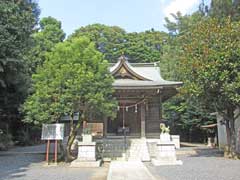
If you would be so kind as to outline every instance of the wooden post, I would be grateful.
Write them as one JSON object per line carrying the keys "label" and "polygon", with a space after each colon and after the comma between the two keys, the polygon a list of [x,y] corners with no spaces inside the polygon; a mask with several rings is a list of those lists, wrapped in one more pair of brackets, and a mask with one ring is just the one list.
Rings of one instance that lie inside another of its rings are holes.
{"label": "wooden post", "polygon": [[161,95],[162,91],[160,91],[159,100],[159,119],[161,122],[162,118],[162,93]]}
{"label": "wooden post", "polygon": [[125,127],[125,105],[124,107],[125,104],[123,102],[123,109],[122,107],[123,111],[123,115],[122,113],[123,119],[122,124],[123,130]]}
{"label": "wooden post", "polygon": [[83,129],[86,128],[87,128],[87,121],[85,119],[83,122]]}
{"label": "wooden post", "polygon": [[106,137],[107,137],[107,129],[108,121],[107,117],[104,116],[104,129],[103,136]]}
{"label": "wooden post", "polygon": [[141,138],[144,138],[145,136],[145,104],[142,103],[141,106]]}
{"label": "wooden post", "polygon": [[47,140],[46,151],[46,161],[48,164],[49,160],[49,152],[50,140]]}
{"label": "wooden post", "polygon": [[55,141],[55,151],[54,155],[55,163],[57,163],[57,151],[58,147],[57,149],[58,143],[56,139]]}

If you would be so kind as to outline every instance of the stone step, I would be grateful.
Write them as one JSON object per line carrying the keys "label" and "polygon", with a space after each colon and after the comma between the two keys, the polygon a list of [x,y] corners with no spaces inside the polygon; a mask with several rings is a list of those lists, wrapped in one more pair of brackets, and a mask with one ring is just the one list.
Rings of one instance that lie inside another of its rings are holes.
{"label": "stone step", "polygon": [[137,160],[139,161],[144,160],[148,160],[146,161],[150,160],[147,144],[146,140],[144,139],[145,140],[140,139],[142,140],[132,140],[130,145],[130,149],[128,150],[129,156],[128,160],[132,160],[136,161]]}
{"label": "stone step", "polygon": [[119,160],[126,159],[126,157],[129,159],[133,160],[137,160],[141,161],[143,159],[148,159],[149,155],[149,152],[147,144],[146,139],[131,139],[132,140],[129,140],[126,149],[127,147],[127,151],[126,154],[123,155],[124,152],[125,154],[125,145],[123,141],[121,140],[104,142],[104,148],[103,157],[105,158],[110,157],[110,159]]}

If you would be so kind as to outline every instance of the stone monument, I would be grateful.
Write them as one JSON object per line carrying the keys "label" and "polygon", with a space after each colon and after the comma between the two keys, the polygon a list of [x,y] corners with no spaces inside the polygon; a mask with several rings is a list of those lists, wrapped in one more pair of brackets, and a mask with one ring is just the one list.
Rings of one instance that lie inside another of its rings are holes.
{"label": "stone monument", "polygon": [[80,142],[78,142],[78,155],[77,159],[72,162],[70,166],[73,167],[99,167],[101,163],[101,160],[97,160],[96,157],[96,142],[93,142],[92,139],[92,135],[90,134],[82,134],[82,141]]}
{"label": "stone monument", "polygon": [[160,126],[161,132],[160,136],[160,140],[156,145],[156,158],[154,158],[151,160],[153,164],[153,165],[157,166],[164,165],[182,165],[182,161],[176,159],[175,143],[172,140],[171,142],[169,131],[169,127],[166,127],[165,124],[161,123]]}

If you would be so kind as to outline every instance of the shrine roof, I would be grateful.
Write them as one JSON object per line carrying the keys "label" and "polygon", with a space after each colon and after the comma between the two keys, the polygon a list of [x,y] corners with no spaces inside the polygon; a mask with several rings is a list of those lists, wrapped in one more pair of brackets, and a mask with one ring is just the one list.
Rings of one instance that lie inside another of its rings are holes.
{"label": "shrine roof", "polygon": [[115,79],[114,84],[113,82],[113,87],[117,88],[118,89],[126,89],[130,88],[135,89],[149,89],[147,88],[156,89],[162,87],[170,87],[174,86],[174,87],[182,85],[182,82],[166,81],[165,80],[161,81],[146,81],[142,80],[124,79]]}
{"label": "shrine roof", "polygon": [[113,87],[117,89],[134,88],[157,88],[165,86],[180,86],[184,83],[180,82],[174,81],[168,81],[163,79],[160,72],[160,67],[158,62],[154,63],[129,63],[124,56],[121,56],[116,64],[109,64],[109,69],[110,73],[114,76],[115,80],[113,84]]}

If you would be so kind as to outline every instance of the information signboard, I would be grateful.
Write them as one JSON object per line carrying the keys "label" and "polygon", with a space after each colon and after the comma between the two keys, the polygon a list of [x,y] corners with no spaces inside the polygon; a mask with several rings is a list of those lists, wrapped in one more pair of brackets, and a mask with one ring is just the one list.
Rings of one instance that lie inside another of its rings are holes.
{"label": "information signboard", "polygon": [[60,123],[55,123],[57,124],[43,124],[42,128],[42,132],[41,139],[44,140],[63,140],[64,136],[64,124]]}

